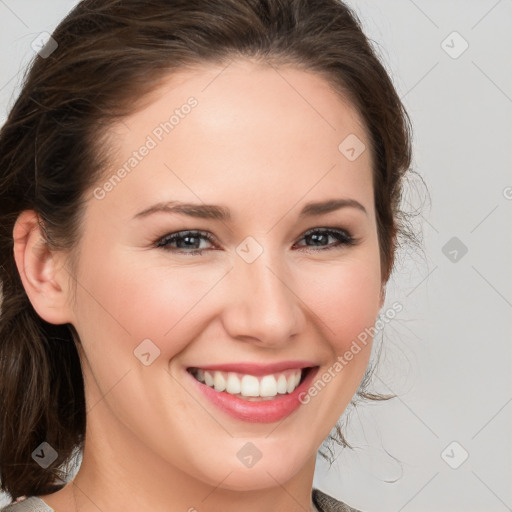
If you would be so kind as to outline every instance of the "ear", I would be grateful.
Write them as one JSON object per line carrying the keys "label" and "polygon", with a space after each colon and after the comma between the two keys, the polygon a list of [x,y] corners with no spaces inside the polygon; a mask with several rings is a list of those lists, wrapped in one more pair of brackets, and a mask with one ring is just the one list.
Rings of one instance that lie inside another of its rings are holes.
{"label": "ear", "polygon": [[64,266],[65,259],[63,252],[52,252],[46,243],[39,222],[39,218],[34,210],[25,210],[18,217],[13,228],[14,250],[14,257],[23,286],[31,303],[35,310],[42,319],[53,324],[64,324],[72,321],[70,309],[67,302],[69,290],[69,275]]}

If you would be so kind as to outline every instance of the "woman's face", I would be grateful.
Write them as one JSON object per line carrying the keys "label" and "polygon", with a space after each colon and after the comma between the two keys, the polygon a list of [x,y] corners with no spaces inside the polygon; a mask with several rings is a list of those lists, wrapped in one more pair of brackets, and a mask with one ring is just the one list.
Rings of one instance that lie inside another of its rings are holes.
{"label": "woman's face", "polygon": [[[128,445],[131,451],[121,466],[135,471],[151,460],[210,485],[231,489],[255,490],[285,482],[314,463],[316,452],[356,392],[368,363],[372,342],[350,349],[359,334],[374,325],[381,304],[381,274],[372,183],[371,159],[364,127],[351,105],[341,100],[318,75],[289,68],[276,69],[238,60],[226,68],[209,66],[175,74],[151,95],[149,104],[111,129],[115,163],[89,195],[79,250],[76,298],[70,319],[80,336],[88,412],[88,447],[96,447],[95,459],[120,466]],[[199,382],[187,369],[225,368],[223,373],[208,372],[222,390],[222,376],[230,381],[230,394]],[[290,397],[281,392],[294,380],[283,380],[302,367],[313,367],[307,383]],[[360,206],[305,210],[307,204],[342,200],[356,201]],[[245,394],[280,391],[272,400],[258,401],[232,395],[240,384]],[[315,397],[305,394],[320,380]],[[191,203],[198,206],[174,210],[181,203]],[[355,245],[345,244],[347,234],[355,239]],[[180,237],[171,240],[167,235],[180,232]],[[156,204],[170,207],[151,211]]]}

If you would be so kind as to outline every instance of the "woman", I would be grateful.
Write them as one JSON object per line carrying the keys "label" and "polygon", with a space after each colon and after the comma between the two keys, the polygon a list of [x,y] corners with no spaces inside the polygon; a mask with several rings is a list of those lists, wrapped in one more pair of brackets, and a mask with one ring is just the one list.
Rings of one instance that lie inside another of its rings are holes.
{"label": "woman", "polygon": [[[208,0],[82,0],[59,25],[31,67],[22,90],[0,134],[2,322],[0,328],[1,391],[0,472],[2,489],[19,501],[3,510],[88,511],[96,510],[244,511],[356,510],[312,487],[317,452],[325,437],[347,445],[337,421],[355,394],[364,399],[389,398],[365,392],[372,338],[360,336],[372,328],[383,303],[399,236],[408,235],[399,206],[402,184],[411,160],[409,120],[389,77],[375,55],[353,12],[338,0],[229,0],[215,3]],[[73,480],[66,482],[66,466],[78,449],[83,451],[81,466]]]}

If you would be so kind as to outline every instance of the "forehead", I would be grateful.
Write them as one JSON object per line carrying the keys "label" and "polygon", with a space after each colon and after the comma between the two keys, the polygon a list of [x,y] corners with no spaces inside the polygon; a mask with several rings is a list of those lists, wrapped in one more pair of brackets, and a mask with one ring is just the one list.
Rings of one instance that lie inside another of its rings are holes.
{"label": "forehead", "polygon": [[[283,192],[290,198],[290,205],[306,195],[308,200],[314,200],[319,195],[358,195],[361,200],[372,195],[371,158],[368,140],[365,128],[355,108],[334,91],[320,75],[290,67],[275,67],[247,61],[233,61],[226,66],[206,65],[174,73],[168,77],[144,99],[144,107],[113,127],[111,139],[116,148],[116,161],[109,171],[111,175],[124,166],[123,179],[109,195],[111,200],[115,196],[132,209],[145,207],[148,201],[177,199],[210,202],[239,203],[240,208],[254,202],[269,207],[279,199],[281,209]],[[346,146],[355,145],[360,155],[355,159],[347,158]]]}

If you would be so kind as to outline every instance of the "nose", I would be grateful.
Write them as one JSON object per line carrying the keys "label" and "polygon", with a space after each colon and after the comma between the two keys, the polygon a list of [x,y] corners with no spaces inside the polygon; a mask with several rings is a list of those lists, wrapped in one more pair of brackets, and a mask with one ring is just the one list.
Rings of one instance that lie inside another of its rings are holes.
{"label": "nose", "polygon": [[296,292],[292,273],[281,255],[275,254],[271,255],[268,251],[264,251],[255,261],[249,263],[240,258],[236,258],[235,264],[228,277],[229,281],[227,289],[228,298],[222,315],[224,327],[229,334],[235,339],[249,341],[274,348],[280,348],[287,345],[292,337],[300,333],[304,328],[306,319],[304,314],[305,302]]}

